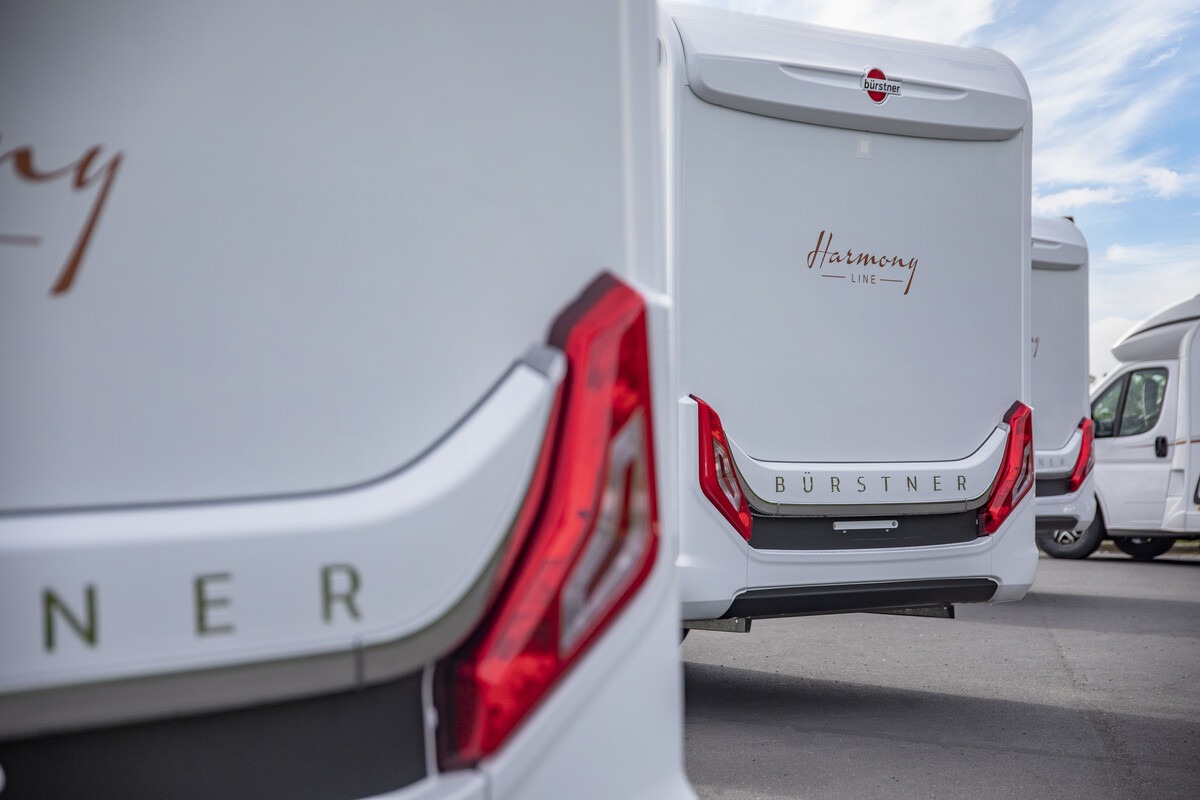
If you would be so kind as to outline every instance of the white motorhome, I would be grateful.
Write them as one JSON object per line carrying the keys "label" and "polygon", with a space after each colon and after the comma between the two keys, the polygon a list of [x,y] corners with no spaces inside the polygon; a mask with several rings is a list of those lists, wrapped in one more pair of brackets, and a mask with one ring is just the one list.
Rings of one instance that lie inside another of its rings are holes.
{"label": "white motorhome", "polygon": [[1118,548],[1136,558],[1151,559],[1168,551],[1177,539],[1200,539],[1200,311],[1200,294],[1163,310],[1136,325],[1111,348],[1120,365],[1093,391],[1091,409],[1096,439],[1095,490],[1099,507],[1098,522],[1102,535],[1110,537]]}
{"label": "white motorhome", "polygon": [[1016,600],[1026,594],[1035,574],[1032,426],[1030,420],[1030,97],[1019,70],[997,53],[870,36],[687,6],[668,6],[663,20],[670,266],[677,307],[681,577],[684,626],[741,629],[755,617],[916,607],[949,614],[953,603]]}
{"label": "white motorhome", "polygon": [[672,460],[674,389],[658,367],[669,319],[659,215],[656,9],[649,2],[292,4],[222,0],[198,4],[91,3],[5,4],[0,12],[0,668],[0,774],[4,798],[565,798],[692,798],[683,771]]}
{"label": "white motorhome", "polygon": [[1088,342],[1088,252],[1086,240],[1070,218],[1033,217],[1032,266],[1033,394],[1036,477],[1036,539],[1039,547],[1049,555],[1061,558],[1085,558],[1099,546],[1101,538],[1093,523],[1096,505],[1093,484],[1093,426],[1089,407]]}

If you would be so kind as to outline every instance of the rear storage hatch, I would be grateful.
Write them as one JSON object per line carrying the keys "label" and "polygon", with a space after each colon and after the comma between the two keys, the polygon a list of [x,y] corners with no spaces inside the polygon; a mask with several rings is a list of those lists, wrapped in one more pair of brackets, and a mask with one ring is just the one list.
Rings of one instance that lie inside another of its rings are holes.
{"label": "rear storage hatch", "polygon": [[[226,1],[219,7],[87,4],[65,21],[34,8],[11,10],[0,25],[0,233],[16,237],[0,243],[0,513],[273,497],[357,487],[412,464],[462,419],[586,281],[626,259],[627,190],[620,167],[624,137],[618,11],[607,6],[537,8],[537,37],[527,33],[522,10],[473,4],[376,4],[274,16]],[[62,284],[73,246],[88,242],[70,285]],[[594,30],[584,41],[545,32]]]}
{"label": "rear storage hatch", "polygon": [[[0,632],[0,779],[7,797],[376,796],[427,774],[428,665],[452,651],[494,603],[499,574],[522,558],[515,536],[562,376],[562,358],[528,346],[601,267],[655,274],[653,221],[627,204],[650,193],[634,169],[652,154],[650,94],[638,92],[649,12],[606,4],[381,4],[272,13],[261,4],[224,1],[199,5],[82,4],[67,14],[37,4],[0,11],[0,252]],[[597,546],[583,587],[571,584],[573,658],[613,615],[600,601],[638,584],[607,579],[625,561]],[[653,563],[657,527],[639,555]],[[607,486],[585,474],[583,487]]]}
{"label": "rear storage hatch", "polygon": [[[993,436],[1013,401],[1025,399],[1028,324],[1022,309],[1028,251],[1028,93],[1017,70],[998,54],[835,32],[796,24],[680,13],[674,18],[683,44],[689,88],[679,92],[676,215],[682,388],[719,410],[744,478],[760,498],[772,492],[773,469],[753,479],[748,459],[758,462],[877,464],[982,460],[991,465],[980,495],[995,474],[1003,437]],[[828,503],[864,502],[846,487]]]}
{"label": "rear storage hatch", "polygon": [[1086,241],[1070,219],[1037,217],[1032,222],[1032,358],[1034,422],[1039,494],[1048,495],[1067,494],[1067,478],[1075,467],[1083,441],[1080,421],[1089,416],[1087,362],[1088,254]]}

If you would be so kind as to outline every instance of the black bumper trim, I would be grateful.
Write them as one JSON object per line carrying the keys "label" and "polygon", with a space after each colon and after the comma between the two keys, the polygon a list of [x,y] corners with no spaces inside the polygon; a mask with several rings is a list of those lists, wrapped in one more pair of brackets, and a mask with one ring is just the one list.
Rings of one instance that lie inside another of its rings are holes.
{"label": "black bumper trim", "polygon": [[[955,544],[975,541],[980,535],[979,513],[974,510],[961,512],[917,515],[877,514],[864,516],[860,513],[818,517],[754,515],[750,547],[760,550],[834,550],[877,549]],[[834,530],[835,522],[856,520],[882,520],[896,522],[894,529]]]}
{"label": "black bumper trim", "polygon": [[97,798],[197,800],[216,798],[292,798],[298,800],[351,800],[396,790],[422,779],[427,774],[420,672],[398,680],[354,691],[207,714],[0,742],[0,761],[6,777],[3,800],[74,798]]}
{"label": "black bumper trim", "polygon": [[723,618],[743,617],[749,619],[886,610],[943,604],[985,602],[993,597],[998,586],[995,581],[985,578],[931,580],[811,586],[749,590],[736,597]]}
{"label": "black bumper trim", "polygon": [[1068,487],[1069,478],[1050,478],[1036,479],[1035,484],[1035,495],[1038,497],[1050,497],[1069,494]]}
{"label": "black bumper trim", "polygon": [[1079,518],[1076,516],[1036,516],[1035,528],[1037,532],[1046,532],[1060,530],[1077,530],[1079,526]]}

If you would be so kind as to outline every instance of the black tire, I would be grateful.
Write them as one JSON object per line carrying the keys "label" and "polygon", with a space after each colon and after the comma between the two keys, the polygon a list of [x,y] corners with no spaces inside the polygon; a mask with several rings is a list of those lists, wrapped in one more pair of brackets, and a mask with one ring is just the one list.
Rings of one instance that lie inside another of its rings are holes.
{"label": "black tire", "polygon": [[1169,551],[1175,545],[1175,537],[1157,536],[1155,537],[1113,537],[1112,541],[1116,547],[1136,560],[1150,560]]}
{"label": "black tire", "polygon": [[681,628],[681,632],[679,642],[681,645],[687,637],[690,632],[690,628]]}
{"label": "black tire", "polygon": [[1049,556],[1061,559],[1085,559],[1098,549],[1104,537],[1103,526],[1098,512],[1091,525],[1083,531],[1060,530],[1052,531],[1038,531],[1035,538],[1038,547]]}

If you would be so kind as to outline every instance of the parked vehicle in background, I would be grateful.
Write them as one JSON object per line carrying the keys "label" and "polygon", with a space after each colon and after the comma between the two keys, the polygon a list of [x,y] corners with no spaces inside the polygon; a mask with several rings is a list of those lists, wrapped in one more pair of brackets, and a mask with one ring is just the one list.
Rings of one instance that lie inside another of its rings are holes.
{"label": "parked vehicle in background", "polygon": [[685,6],[666,6],[663,20],[670,262],[679,323],[674,343],[678,379],[682,597],[684,626],[739,630],[756,617],[915,608],[948,615],[953,603],[1016,600],[1026,593],[1036,573],[1030,380],[1030,98],[1018,69],[998,53],[856,34],[777,20]]}
{"label": "parked vehicle in background", "polygon": [[1032,221],[1033,244],[1032,251],[1033,395],[1036,472],[1037,544],[1048,555],[1061,558],[1085,558],[1097,549],[1102,538],[1098,526],[1093,526],[1096,505],[1093,484],[1093,425],[1089,411],[1088,336],[1088,253],[1086,240],[1070,218],[1034,217]]}
{"label": "parked vehicle in background", "polygon": [[6,4],[0,14],[0,252],[0,764],[5,800],[24,798],[692,798],[684,775],[673,503],[673,387],[657,364],[668,330],[659,189],[656,12],[648,2],[290,5],[224,0],[200,4]]}
{"label": "parked vehicle in background", "polygon": [[1091,410],[1096,439],[1095,485],[1101,530],[1118,548],[1136,558],[1153,558],[1169,550],[1177,538],[1200,539],[1200,340],[1200,294],[1159,312],[1135,326],[1114,345],[1111,351],[1121,364],[1092,392]]}

